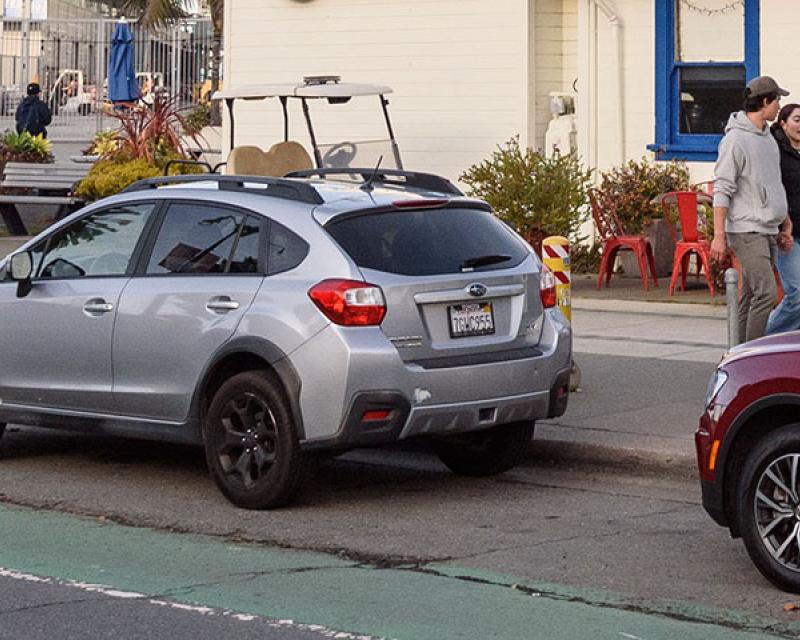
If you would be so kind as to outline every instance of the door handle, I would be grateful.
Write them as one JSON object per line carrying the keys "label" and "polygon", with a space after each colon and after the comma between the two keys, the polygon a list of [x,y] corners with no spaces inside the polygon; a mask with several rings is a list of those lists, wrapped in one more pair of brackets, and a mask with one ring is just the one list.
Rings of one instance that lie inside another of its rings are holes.
{"label": "door handle", "polygon": [[206,309],[215,313],[227,313],[236,310],[240,307],[240,303],[231,299],[227,296],[220,296],[210,299],[206,304]]}
{"label": "door handle", "polygon": [[102,298],[95,298],[86,302],[83,307],[84,312],[91,315],[98,315],[107,313],[113,311],[115,305],[108,303]]}

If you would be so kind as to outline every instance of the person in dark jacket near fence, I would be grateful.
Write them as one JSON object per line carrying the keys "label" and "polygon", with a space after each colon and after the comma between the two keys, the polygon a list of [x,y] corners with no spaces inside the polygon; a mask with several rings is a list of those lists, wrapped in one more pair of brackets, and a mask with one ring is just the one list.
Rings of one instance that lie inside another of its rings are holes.
{"label": "person in dark jacket near fence", "polygon": [[24,130],[35,136],[41,134],[45,139],[47,136],[46,126],[50,124],[52,119],[52,115],[50,109],[39,97],[41,91],[39,83],[30,83],[27,87],[27,95],[21,102],[16,111],[16,131],[20,135]]}
{"label": "person in dark jacket near fence", "polygon": [[770,334],[800,329],[800,104],[792,103],[783,107],[772,127],[772,133],[778,143],[780,150],[780,164],[782,181],[787,194],[788,210],[792,225],[793,246],[789,252],[778,254],[777,265],[784,291],[784,297],[781,303],[771,312],[765,333]]}

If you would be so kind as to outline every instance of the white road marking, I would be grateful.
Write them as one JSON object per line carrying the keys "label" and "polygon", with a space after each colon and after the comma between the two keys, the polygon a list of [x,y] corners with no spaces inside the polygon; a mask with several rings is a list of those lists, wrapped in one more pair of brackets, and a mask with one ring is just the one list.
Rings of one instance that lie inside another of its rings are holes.
{"label": "white road marking", "polygon": [[324,638],[333,638],[339,640],[388,640],[383,638],[334,630],[323,625],[299,623],[289,619],[278,620],[245,613],[199,605],[194,605],[166,600],[153,598],[141,593],[120,590],[107,586],[38,576],[6,568],[0,567],[0,577],[34,583],[75,588],[88,592],[101,594],[108,597],[131,600],[145,600],[150,604],[207,616],[216,616],[234,619],[243,622],[262,621],[271,627],[278,629],[284,629],[288,628],[300,631],[314,633]]}

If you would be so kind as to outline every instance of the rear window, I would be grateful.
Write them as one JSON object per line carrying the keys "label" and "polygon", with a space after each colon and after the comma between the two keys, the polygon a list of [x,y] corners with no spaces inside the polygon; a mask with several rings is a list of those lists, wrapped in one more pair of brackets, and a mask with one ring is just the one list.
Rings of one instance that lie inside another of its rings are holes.
{"label": "rear window", "polygon": [[403,275],[429,275],[505,269],[516,266],[528,256],[528,250],[510,229],[488,212],[474,209],[448,209],[411,210],[354,216],[330,223],[325,228],[360,267]]}

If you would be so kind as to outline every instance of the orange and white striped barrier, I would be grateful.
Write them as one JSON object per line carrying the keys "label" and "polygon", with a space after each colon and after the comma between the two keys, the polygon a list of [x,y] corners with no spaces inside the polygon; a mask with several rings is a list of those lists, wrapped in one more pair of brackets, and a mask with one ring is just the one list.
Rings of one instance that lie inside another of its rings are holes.
{"label": "orange and white striped barrier", "polygon": [[542,241],[542,256],[544,264],[551,270],[556,280],[556,297],[558,306],[566,318],[571,321],[571,282],[570,249],[569,239],[561,236],[549,236]]}

